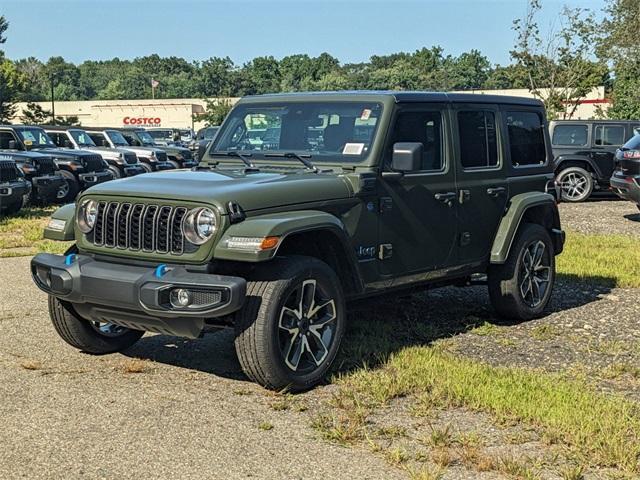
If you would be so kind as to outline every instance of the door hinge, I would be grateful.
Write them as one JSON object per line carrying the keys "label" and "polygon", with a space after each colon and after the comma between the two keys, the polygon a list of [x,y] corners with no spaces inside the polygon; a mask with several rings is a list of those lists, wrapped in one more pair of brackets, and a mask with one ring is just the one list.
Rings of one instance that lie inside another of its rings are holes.
{"label": "door hinge", "polygon": [[379,251],[378,256],[380,260],[383,260],[391,258],[393,253],[393,248],[392,244],[381,244],[379,247]]}

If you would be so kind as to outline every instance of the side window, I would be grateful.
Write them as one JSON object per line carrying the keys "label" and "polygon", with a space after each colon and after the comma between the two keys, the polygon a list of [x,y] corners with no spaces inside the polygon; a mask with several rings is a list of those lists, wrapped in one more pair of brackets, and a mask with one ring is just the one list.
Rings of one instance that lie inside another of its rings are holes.
{"label": "side window", "polygon": [[89,136],[93,141],[96,145],[101,146],[104,139],[104,137],[102,134],[98,133],[89,133]]}
{"label": "side window", "polygon": [[421,171],[438,171],[443,169],[444,165],[442,150],[442,116],[440,112],[436,111],[412,112],[406,112],[399,113],[394,127],[392,144],[399,142],[417,142],[423,144],[423,155]]}
{"label": "side window", "polygon": [[586,146],[588,141],[588,125],[570,124],[572,125],[556,125],[553,132],[552,144],[560,146]]}
{"label": "side window", "polygon": [[64,147],[64,135],[60,133],[54,132],[49,132],[49,135],[53,142],[59,147]]}
{"label": "side window", "polygon": [[506,120],[509,140],[511,161],[514,166],[544,165],[547,159],[544,136],[544,123],[540,115],[535,112],[513,111],[507,113],[507,118]]}
{"label": "side window", "polygon": [[[11,132],[7,131],[0,131],[0,149],[9,149],[9,144],[12,140],[15,141],[15,138]],[[16,147],[14,148],[18,148],[18,142],[16,142]]]}
{"label": "side window", "polygon": [[458,115],[460,158],[463,168],[480,168],[493,167],[498,165],[498,151],[495,118],[495,113],[491,111],[482,111],[459,111]]}
{"label": "side window", "polygon": [[615,125],[597,125],[595,128],[595,145],[600,146],[619,146],[624,144],[624,140],[625,134],[623,126]]}

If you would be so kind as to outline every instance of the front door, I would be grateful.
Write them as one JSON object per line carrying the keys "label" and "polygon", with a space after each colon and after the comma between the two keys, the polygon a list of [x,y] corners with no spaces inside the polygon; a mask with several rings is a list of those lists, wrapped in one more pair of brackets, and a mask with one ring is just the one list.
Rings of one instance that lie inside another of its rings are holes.
{"label": "front door", "polygon": [[491,105],[458,104],[453,109],[455,148],[455,163],[457,186],[457,197],[459,217],[459,264],[471,264],[484,261],[488,256],[509,195],[505,171],[506,167],[501,148],[500,114],[498,108]]}
{"label": "front door", "polygon": [[420,142],[424,146],[421,169],[394,177],[383,174],[381,196],[378,207],[380,212],[379,257],[380,273],[384,276],[400,276],[412,273],[439,269],[455,263],[456,211],[455,173],[449,157],[450,139],[445,133],[449,131],[446,105],[418,104],[398,107],[391,132],[385,148],[385,171],[390,172],[391,156],[394,142]]}
{"label": "front door", "polygon": [[613,172],[615,164],[615,154],[617,149],[626,142],[625,127],[623,124],[595,124],[594,127],[592,152],[591,156],[600,172],[602,179],[609,179]]}

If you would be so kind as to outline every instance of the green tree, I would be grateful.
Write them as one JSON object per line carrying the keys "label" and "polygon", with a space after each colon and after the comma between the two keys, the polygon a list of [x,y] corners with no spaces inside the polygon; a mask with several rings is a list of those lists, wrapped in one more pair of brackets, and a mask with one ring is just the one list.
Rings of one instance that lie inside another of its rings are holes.
{"label": "green tree", "polygon": [[29,125],[39,125],[43,124],[52,123],[52,113],[50,110],[46,110],[38,104],[33,102],[28,102],[25,109],[23,110],[20,118],[23,123]]}
{"label": "green tree", "polygon": [[0,123],[10,123],[16,113],[17,107],[15,103],[18,96],[25,87],[25,81],[24,77],[18,70],[13,62],[0,56]]}
{"label": "green tree", "polygon": [[55,125],[66,126],[81,126],[81,122],[79,120],[78,116],[75,116],[71,115],[64,117],[60,116],[56,116],[54,123]]}
{"label": "green tree", "polygon": [[194,115],[194,121],[204,121],[206,126],[219,125],[221,124],[229,112],[232,108],[231,102],[227,99],[216,98],[204,100],[206,104],[205,109],[205,113]]}
{"label": "green tree", "polygon": [[517,35],[517,40],[511,55],[516,64],[527,72],[529,90],[544,102],[550,118],[571,118],[579,105],[579,100],[595,87],[604,84],[608,75],[608,70],[604,62],[594,61],[597,32],[597,25],[593,13],[585,9],[564,7],[560,19],[560,28],[551,31],[548,37],[543,37],[538,26],[537,17],[542,7],[540,0],[529,0],[528,9],[525,17],[514,21],[513,28]]}

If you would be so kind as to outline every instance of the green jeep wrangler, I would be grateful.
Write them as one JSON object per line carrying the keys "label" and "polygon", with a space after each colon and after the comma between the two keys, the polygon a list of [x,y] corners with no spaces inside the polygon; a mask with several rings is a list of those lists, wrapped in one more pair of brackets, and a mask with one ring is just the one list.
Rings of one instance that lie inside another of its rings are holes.
{"label": "green jeep wrangler", "polygon": [[[196,169],[161,172],[104,183],[82,193],[75,205],[67,205],[54,214],[46,238],[76,241],[66,255],[38,254],[31,263],[34,282],[49,295],[50,316],[59,335],[72,346],[95,355],[120,351],[134,344],[146,331],[195,338],[216,327],[235,328],[235,346],[242,369],[253,380],[270,389],[304,390],[321,382],[335,358],[345,330],[348,301],[420,287],[425,288],[485,279],[496,313],[511,320],[527,320],[543,314],[555,281],[555,256],[562,251],[564,240],[557,207],[557,193],[543,105],[537,100],[483,95],[406,92],[346,92],[269,95],[243,98],[230,113]],[[262,130],[268,139],[255,139],[255,131]]]}

